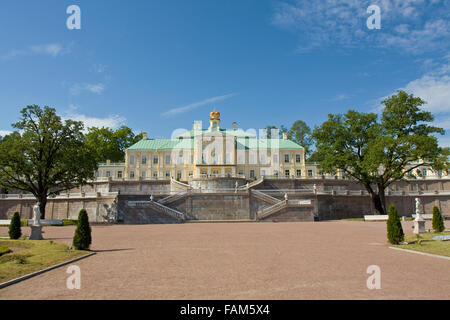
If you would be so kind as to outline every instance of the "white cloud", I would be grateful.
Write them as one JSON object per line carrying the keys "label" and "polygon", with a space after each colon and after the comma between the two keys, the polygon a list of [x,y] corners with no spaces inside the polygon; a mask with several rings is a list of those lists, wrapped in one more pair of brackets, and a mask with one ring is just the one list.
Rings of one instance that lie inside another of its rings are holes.
{"label": "white cloud", "polygon": [[96,84],[82,83],[84,84],[76,83],[70,87],[69,92],[71,95],[75,96],[80,94],[81,92],[86,91],[97,94],[102,94],[105,89],[105,85],[101,83]]}
{"label": "white cloud", "polygon": [[[292,32],[299,37],[299,51],[308,51],[314,48],[336,46],[347,48],[362,47],[372,47],[393,48],[414,53],[418,53],[423,51],[448,48],[450,41],[450,23],[445,11],[447,0],[443,3],[437,1],[415,0],[319,0],[309,1],[298,0],[291,2],[278,2],[272,17],[272,23],[279,28]],[[369,6],[374,4],[379,6],[381,10],[381,30],[368,30],[366,23],[367,19],[370,15],[366,11]],[[440,3],[441,7],[436,6]]]}
{"label": "white cloud", "polygon": [[92,67],[94,67],[94,71],[98,73],[104,73],[106,71],[107,67],[106,65],[100,64],[96,64]]}
{"label": "white cloud", "polygon": [[190,104],[185,106],[172,109],[168,110],[168,111],[163,113],[162,115],[166,117],[172,116],[187,112],[198,107],[216,102],[225,100],[232,97],[236,95],[237,94],[233,93],[231,94],[223,95],[210,98]]}
{"label": "white cloud", "polygon": [[62,114],[61,118],[64,120],[70,119],[76,121],[83,121],[86,132],[89,127],[108,127],[114,129],[116,129],[125,124],[127,118],[117,115],[109,115],[106,117],[102,118],[89,116],[84,114],[81,114],[76,111],[77,107],[73,105],[70,105],[70,109]]}
{"label": "white cloud", "polygon": [[70,52],[70,47],[64,47],[58,43],[49,43],[51,44],[46,44],[34,45],[29,47],[25,49],[13,49],[9,51],[9,52],[5,54],[0,56],[0,59],[7,60],[15,58],[20,56],[41,55],[45,55],[55,57],[59,55],[65,54]]}
{"label": "white cloud", "polygon": [[0,136],[3,137],[12,133],[12,131],[4,130],[0,130]]}
{"label": "white cloud", "polygon": [[335,98],[330,99],[330,101],[341,101],[349,99],[349,96],[346,94],[339,94],[334,97]]}

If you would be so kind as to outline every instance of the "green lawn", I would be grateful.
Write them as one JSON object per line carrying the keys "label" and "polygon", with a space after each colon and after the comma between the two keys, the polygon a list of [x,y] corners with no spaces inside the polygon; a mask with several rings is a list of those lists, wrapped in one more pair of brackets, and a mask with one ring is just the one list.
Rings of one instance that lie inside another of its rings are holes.
{"label": "green lawn", "polygon": [[[441,233],[429,233],[421,234],[422,239],[422,243],[420,244],[417,243],[405,245],[397,245],[393,247],[396,247],[411,250],[419,251],[422,252],[450,257],[450,241],[436,241],[431,239],[434,237],[440,235],[450,235],[450,232],[445,232]],[[417,240],[416,236],[411,236],[405,237],[405,241],[410,242]]]}
{"label": "green lawn", "polygon": [[58,264],[90,253],[87,251],[69,250],[68,246],[64,244],[44,240],[40,241],[24,240],[0,240],[0,246],[8,247],[13,252],[4,254],[0,256],[0,283],[8,281]]}

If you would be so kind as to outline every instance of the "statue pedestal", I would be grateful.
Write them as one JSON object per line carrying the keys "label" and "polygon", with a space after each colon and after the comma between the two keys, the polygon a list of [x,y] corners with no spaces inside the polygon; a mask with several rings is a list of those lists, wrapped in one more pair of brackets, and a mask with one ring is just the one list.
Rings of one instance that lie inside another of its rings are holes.
{"label": "statue pedestal", "polygon": [[43,240],[42,233],[42,225],[32,225],[30,226],[31,230],[31,234],[29,238],[29,240]]}
{"label": "statue pedestal", "polygon": [[418,234],[425,233],[425,220],[421,219],[419,220],[415,220],[414,223],[414,234]]}

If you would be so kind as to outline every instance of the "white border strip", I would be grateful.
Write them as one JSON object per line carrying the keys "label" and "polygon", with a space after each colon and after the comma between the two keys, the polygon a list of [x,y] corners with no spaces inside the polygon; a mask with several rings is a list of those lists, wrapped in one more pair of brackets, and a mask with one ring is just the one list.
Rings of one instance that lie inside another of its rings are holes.
{"label": "white border strip", "polygon": [[407,252],[412,253],[428,256],[438,258],[449,260],[450,260],[450,257],[438,255],[422,252],[414,250],[410,250],[401,248],[393,247],[388,247],[391,249]]}
{"label": "white border strip", "polygon": [[79,257],[73,259],[41,270],[35,272],[6,282],[0,283],[0,289],[2,289],[9,286],[28,279],[44,273],[63,266],[83,259],[91,256],[96,254],[96,252],[93,252],[86,255]]}

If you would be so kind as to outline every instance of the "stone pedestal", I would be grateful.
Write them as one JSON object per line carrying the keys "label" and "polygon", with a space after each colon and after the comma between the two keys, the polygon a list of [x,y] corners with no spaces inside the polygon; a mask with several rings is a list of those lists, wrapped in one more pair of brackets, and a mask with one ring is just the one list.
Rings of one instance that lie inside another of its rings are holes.
{"label": "stone pedestal", "polygon": [[414,223],[414,234],[418,234],[425,233],[425,220],[421,219],[419,220],[415,220]]}
{"label": "stone pedestal", "polygon": [[42,233],[42,225],[36,226],[32,225],[30,226],[31,230],[31,234],[29,238],[29,240],[43,240]]}

